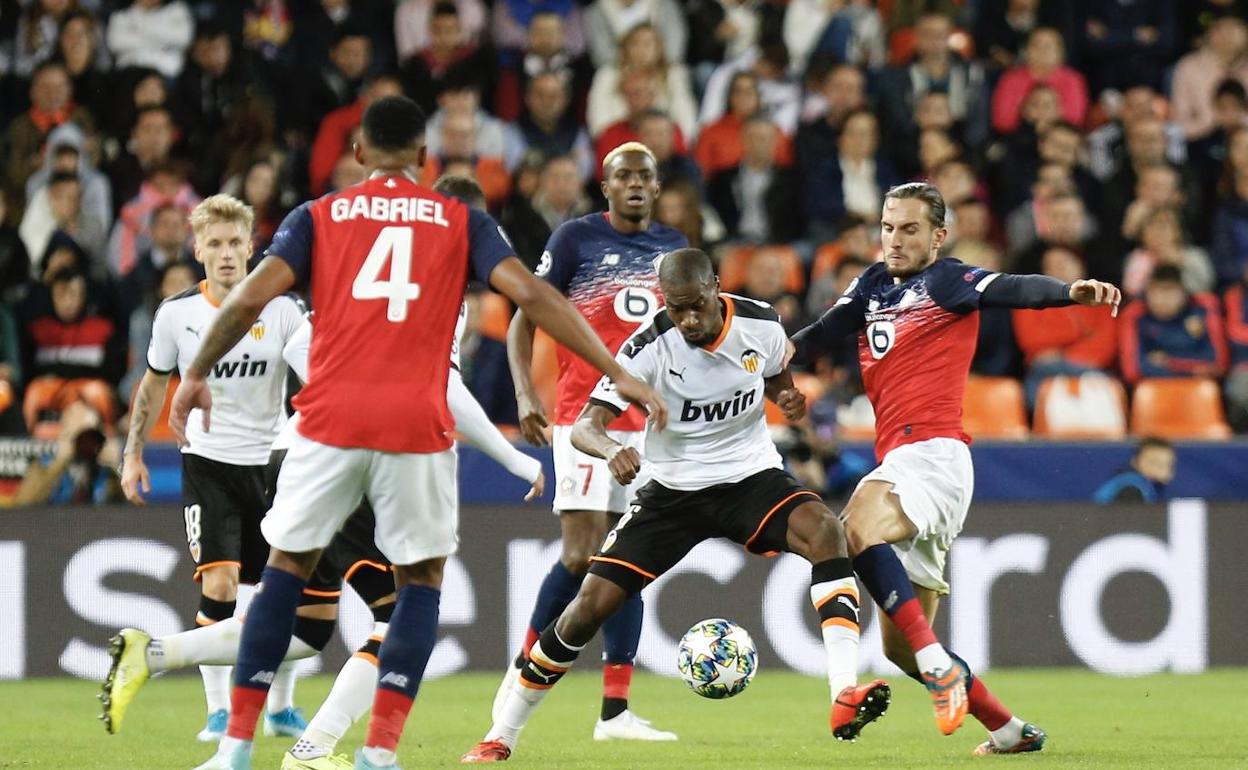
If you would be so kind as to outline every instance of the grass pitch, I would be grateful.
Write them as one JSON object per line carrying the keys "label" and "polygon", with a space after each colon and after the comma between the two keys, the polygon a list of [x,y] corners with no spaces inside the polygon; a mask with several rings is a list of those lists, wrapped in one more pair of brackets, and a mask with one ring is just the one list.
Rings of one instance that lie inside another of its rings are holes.
{"label": "grass pitch", "polygon": [[[527,730],[510,767],[521,768],[863,768],[933,768],[989,766],[1075,768],[1248,768],[1248,731],[1244,722],[1248,669],[1225,669],[1194,676],[1163,675],[1135,678],[1109,678],[1078,670],[1004,670],[990,673],[985,680],[1007,704],[1048,731],[1049,743],[1043,753],[1023,756],[971,758],[970,751],[986,734],[972,719],[952,738],[938,734],[924,690],[905,678],[893,679],[893,707],[853,745],[834,742],[827,728],[828,693],[823,680],[764,670],[743,695],[728,701],[707,701],[693,695],[677,680],[638,675],[633,688],[633,702],[639,712],[663,728],[679,732],[677,744],[597,743],[590,738],[599,698],[599,677],[587,672],[570,674],[550,695]],[[110,737],[97,719],[96,684],[75,680],[0,681],[0,768],[45,768],[61,770],[188,770],[208,757],[213,747],[196,743],[193,735],[203,726],[203,700],[199,677],[176,677],[151,681],[128,713],[122,734]],[[401,747],[400,760],[406,769],[457,766],[458,757],[484,733],[498,676],[466,673],[424,684]],[[275,770],[291,740],[258,736],[253,768]],[[295,700],[311,714],[332,683],[328,675],[301,680]],[[363,739],[363,725],[356,725],[339,748],[353,752]]]}

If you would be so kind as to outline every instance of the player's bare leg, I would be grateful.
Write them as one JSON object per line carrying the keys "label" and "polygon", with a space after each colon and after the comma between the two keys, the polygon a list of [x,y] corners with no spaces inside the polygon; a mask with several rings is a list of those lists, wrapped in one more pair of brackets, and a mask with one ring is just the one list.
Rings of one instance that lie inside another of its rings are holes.
{"label": "player's bare leg", "polygon": [[550,624],[530,650],[529,659],[507,695],[492,726],[480,743],[460,759],[464,764],[503,761],[509,758],[525,725],[546,694],[572,666],[579,653],[607,619],[617,612],[629,597],[624,589],[612,582],[594,575],[587,575],[576,597],[555,622]]}
{"label": "player's bare leg", "polygon": [[787,543],[793,552],[804,557],[812,563],[811,599],[820,618],[824,644],[828,660],[828,675],[833,705],[829,724],[835,736],[842,740],[855,740],[865,726],[882,715],[890,703],[890,688],[882,679],[860,686],[856,685],[859,644],[859,597],[841,523],[823,503],[811,500],[794,509],[788,519]]}
{"label": "player's bare leg", "polygon": [[877,603],[897,627],[914,651],[915,665],[930,693],[938,726],[945,735],[951,734],[960,727],[968,711],[967,688],[969,677],[963,664],[954,660],[936,638],[904,568],[890,543],[909,541],[919,532],[902,509],[900,500],[889,482],[873,480],[860,484],[841,515],[855,570]]}
{"label": "player's bare leg", "polygon": [[[1013,715],[988,689],[982,678],[974,675],[961,659],[957,658],[967,669],[969,681],[967,688],[969,711],[989,732],[989,739],[974,749],[976,755],[1028,752],[1042,750],[1047,735],[1040,728]],[[881,626],[883,648],[887,658],[913,679],[922,683],[913,653],[907,640],[884,611],[878,613]],[[940,604],[940,595],[931,589],[911,584],[929,622],[934,622]]]}

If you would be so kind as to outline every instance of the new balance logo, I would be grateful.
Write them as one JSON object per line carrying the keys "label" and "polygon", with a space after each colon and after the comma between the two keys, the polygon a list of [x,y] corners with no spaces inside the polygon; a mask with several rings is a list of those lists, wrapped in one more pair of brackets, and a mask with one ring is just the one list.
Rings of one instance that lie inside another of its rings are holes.
{"label": "new balance logo", "polygon": [[883,605],[886,612],[891,611],[898,601],[898,596],[896,592],[892,590]]}
{"label": "new balance logo", "polygon": [[730,417],[734,417],[747,410],[755,402],[756,390],[751,390],[747,392],[736,391],[733,398],[725,401],[703,405],[696,405],[687,399],[683,402],[680,418],[682,422],[689,422],[701,420],[708,422],[722,420]]}
{"label": "new balance logo", "polygon": [[542,680],[543,683],[550,684],[552,680],[556,678],[558,674],[554,673],[547,674],[542,672],[536,665],[530,662],[528,666],[529,671],[535,676]]}
{"label": "new balance logo", "polygon": [[393,671],[387,673],[379,680],[379,684],[387,684],[400,689],[407,689],[410,681],[408,676]]}
{"label": "new balance logo", "polygon": [[259,671],[248,680],[251,683],[263,684],[267,686],[271,686],[275,677],[275,671]]}
{"label": "new balance logo", "polygon": [[221,361],[216,363],[213,368],[212,375],[217,378],[240,378],[264,376],[267,372],[267,361],[261,360],[251,360],[249,354],[244,354],[241,361]]}

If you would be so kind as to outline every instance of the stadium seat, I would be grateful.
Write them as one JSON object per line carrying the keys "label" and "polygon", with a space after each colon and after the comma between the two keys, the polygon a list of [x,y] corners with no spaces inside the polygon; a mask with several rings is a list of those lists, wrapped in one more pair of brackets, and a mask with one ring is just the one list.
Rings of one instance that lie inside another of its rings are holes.
{"label": "stadium seat", "polygon": [[1100,374],[1092,373],[1077,377],[1059,376],[1044,380],[1039,389],[1035,409],[1033,429],[1036,435],[1054,439],[1095,439],[1114,440],[1123,438],[1126,433],[1126,392],[1119,380]]}
{"label": "stadium seat", "polygon": [[506,343],[507,332],[512,316],[512,307],[508,299],[502,295],[491,291],[480,292],[480,317],[479,324],[480,332],[483,337]]}
{"label": "stadium seat", "polygon": [[166,391],[162,410],[151,432],[150,441],[174,443],[176,440],[169,426],[169,416],[173,396],[180,382],[180,378],[176,374],[170,377]]}
{"label": "stadium seat", "polygon": [[746,286],[749,266],[755,254],[764,249],[780,253],[784,260],[785,277],[784,286],[786,291],[800,293],[804,290],[805,278],[802,262],[795,249],[789,246],[777,245],[760,246],[740,245],[727,250],[720,262],[718,269],[722,291],[739,292]]}
{"label": "stadium seat", "polygon": [[[816,401],[822,397],[824,390],[823,382],[815,375],[802,372],[793,372],[794,385],[802,392],[806,399],[808,409]],[[764,399],[766,418],[769,425],[783,425],[788,423],[778,406],[768,399]]]}
{"label": "stadium seat", "polygon": [[983,377],[971,376],[968,380],[963,403],[963,422],[965,430],[975,439],[1024,440],[1028,435],[1028,429],[1023,388],[1018,380],[1006,377]]}
{"label": "stadium seat", "polygon": [[1225,419],[1218,386],[1215,380],[1201,378],[1143,379],[1137,386],[1133,394],[1131,414],[1131,432],[1140,436],[1150,435],[1173,439],[1228,439],[1232,433]]}
{"label": "stadium seat", "polygon": [[534,386],[545,409],[549,425],[554,425],[556,402],[556,388],[559,372],[556,351],[557,343],[540,328],[535,335],[533,346],[532,367],[532,377]]}

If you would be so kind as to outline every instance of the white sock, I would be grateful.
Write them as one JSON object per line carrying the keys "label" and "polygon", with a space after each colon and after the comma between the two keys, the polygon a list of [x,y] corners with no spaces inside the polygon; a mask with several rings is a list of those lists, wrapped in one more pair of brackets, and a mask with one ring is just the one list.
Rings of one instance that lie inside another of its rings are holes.
{"label": "white sock", "polygon": [[344,665],[337,677],[331,691],[310,722],[305,737],[314,730],[331,751],[350,727],[367,713],[372,706],[377,683],[378,669],[374,661],[358,656],[353,656]]}
{"label": "white sock", "polygon": [[[241,618],[235,617],[220,622],[152,640],[145,657],[152,673],[182,668],[192,665],[231,665],[236,661],[242,629]],[[292,637],[284,660],[296,660],[314,656],[319,652],[297,637]]]}
{"label": "white sock", "polygon": [[1017,716],[1013,716],[1006,724],[995,730],[990,731],[991,740],[996,747],[1001,748],[1007,748],[1016,744],[1021,740],[1022,732],[1025,722]]}
{"label": "white sock", "polygon": [[372,764],[381,767],[387,767],[395,764],[396,760],[396,755],[394,751],[382,748],[367,746],[361,750],[365,758]]}
{"label": "white sock", "polygon": [[268,714],[275,714],[289,708],[294,708],[293,697],[297,675],[296,667],[294,662],[285,662],[277,669],[267,697],[266,705]]}
{"label": "white sock", "polygon": [[205,665],[200,667],[201,675],[203,680],[208,714],[221,710],[229,711],[230,707],[232,665]]}
{"label": "white sock", "polygon": [[851,576],[844,578],[812,584],[810,591],[811,600],[821,618],[822,636],[828,660],[828,678],[833,701],[844,688],[856,684],[859,652],[859,596],[855,579]]}
{"label": "white sock", "polygon": [[229,755],[240,748],[250,753],[251,747],[251,741],[248,741],[226,735],[221,740],[219,744],[217,754]]}
{"label": "white sock", "polygon": [[[485,736],[485,741],[499,741],[511,748],[515,747],[520,733],[542,700],[551,689],[535,689],[524,685],[522,676],[513,682],[511,691],[500,709],[499,717]],[[558,663],[544,653],[539,639],[530,652],[530,658],[539,661],[546,660],[552,663]],[[574,647],[559,639],[560,644],[575,652],[579,652],[584,647]],[[571,666],[571,662],[562,665]]]}
{"label": "white sock", "polygon": [[920,672],[946,671],[953,666],[953,661],[944,647],[939,643],[933,643],[915,652],[916,663]]}

